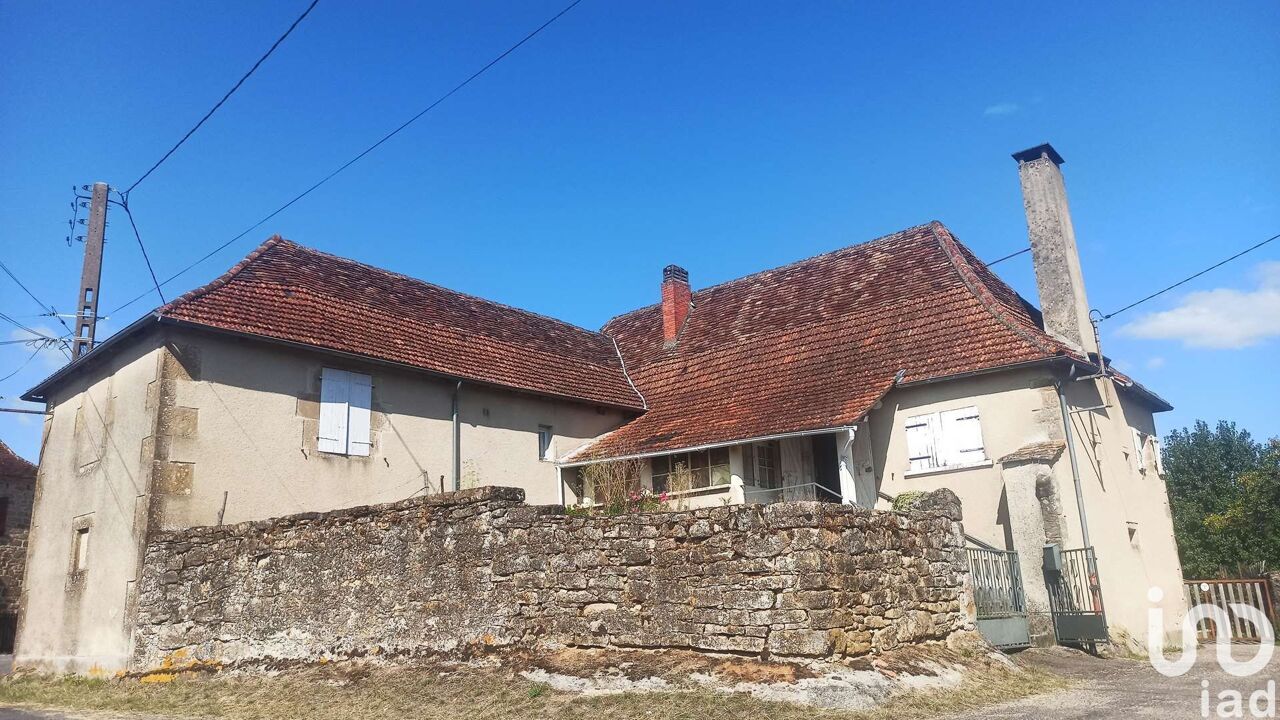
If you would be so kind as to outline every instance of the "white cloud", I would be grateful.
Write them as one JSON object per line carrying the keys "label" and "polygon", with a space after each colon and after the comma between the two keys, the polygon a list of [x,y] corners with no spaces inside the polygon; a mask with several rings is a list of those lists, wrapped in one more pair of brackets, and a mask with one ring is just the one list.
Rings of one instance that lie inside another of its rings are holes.
{"label": "white cloud", "polygon": [[1165,365],[1166,361],[1165,357],[1156,356],[1149,358],[1146,362],[1146,368],[1152,370],[1161,368]]}
{"label": "white cloud", "polygon": [[1021,108],[1017,103],[1006,101],[989,106],[983,111],[984,116],[1001,116],[1013,114]]}
{"label": "white cloud", "polygon": [[1280,336],[1280,262],[1271,261],[1259,264],[1254,271],[1259,283],[1253,290],[1222,288],[1190,293],[1173,309],[1146,315],[1122,327],[1121,333],[1129,336],[1148,339],[1178,340],[1188,347],[1223,349],[1237,349],[1249,347]]}
{"label": "white cloud", "polygon": [[[65,365],[68,361],[66,356],[56,344],[49,344],[39,350],[36,360],[48,369],[53,369]],[[24,330],[14,328],[9,335],[10,340],[34,340],[39,338]],[[56,337],[61,334],[49,326],[35,325],[30,328],[40,335]],[[30,353],[35,346],[20,346],[25,354]]]}

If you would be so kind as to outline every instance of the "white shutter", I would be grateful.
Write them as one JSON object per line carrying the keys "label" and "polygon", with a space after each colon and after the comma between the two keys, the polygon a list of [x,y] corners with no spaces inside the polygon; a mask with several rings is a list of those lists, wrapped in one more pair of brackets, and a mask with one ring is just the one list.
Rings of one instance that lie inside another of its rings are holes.
{"label": "white shutter", "polygon": [[1141,432],[1135,429],[1131,428],[1134,450],[1134,459],[1138,472],[1146,473],[1145,441],[1145,437]]}
{"label": "white shutter", "polygon": [[322,369],[320,421],[319,426],[318,449],[323,452],[346,454],[347,450],[348,428],[348,402],[350,395],[351,375],[348,371],[326,368]]}
{"label": "white shutter", "polygon": [[348,424],[348,454],[358,456],[369,456],[371,447],[371,430],[370,426],[371,404],[371,376],[358,373],[349,373],[350,385]]}
{"label": "white shutter", "polygon": [[935,415],[924,415],[908,418],[906,422],[906,438],[910,470],[923,470],[933,468],[938,466],[936,450],[935,431]]}
{"label": "white shutter", "polygon": [[940,412],[941,438],[940,445],[943,451],[939,453],[943,465],[953,466],[977,463],[986,460],[978,411],[975,406]]}
{"label": "white shutter", "polygon": [[1161,446],[1160,441],[1158,437],[1152,437],[1152,447],[1157,473],[1162,476],[1164,475],[1164,470]]}

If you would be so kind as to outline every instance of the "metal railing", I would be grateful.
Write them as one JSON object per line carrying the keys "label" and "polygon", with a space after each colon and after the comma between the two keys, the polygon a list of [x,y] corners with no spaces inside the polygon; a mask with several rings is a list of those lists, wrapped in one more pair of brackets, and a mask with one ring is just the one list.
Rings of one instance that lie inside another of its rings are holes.
{"label": "metal railing", "polygon": [[774,488],[757,488],[749,490],[744,485],[743,496],[748,496],[769,493],[778,495],[776,502],[787,501],[800,501],[827,500],[826,496],[821,496],[817,493],[806,488],[816,488],[831,497],[833,502],[843,502],[843,495],[815,482],[813,483],[806,483]]}
{"label": "metal railing", "polygon": [[1026,615],[1026,604],[1017,552],[974,548],[965,548],[972,580],[978,619],[1000,618]]}
{"label": "metal railing", "polygon": [[1103,606],[1096,561],[1092,547],[1061,551],[1061,574],[1057,581],[1048,584],[1054,613],[1103,613]]}

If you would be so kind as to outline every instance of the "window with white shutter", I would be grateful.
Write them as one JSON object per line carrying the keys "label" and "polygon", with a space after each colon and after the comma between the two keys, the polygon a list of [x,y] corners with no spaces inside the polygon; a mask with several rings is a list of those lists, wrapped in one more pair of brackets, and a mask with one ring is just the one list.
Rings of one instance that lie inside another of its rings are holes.
{"label": "window with white shutter", "polygon": [[943,450],[940,454],[943,466],[953,466],[977,463],[986,460],[978,412],[975,407],[939,412],[940,424],[942,430]]}
{"label": "window with white shutter", "polygon": [[1131,428],[1134,450],[1134,461],[1138,472],[1145,473],[1147,468],[1146,459],[1146,435],[1136,429]]}
{"label": "window with white shutter", "polygon": [[924,470],[939,467],[939,459],[936,453],[936,435],[935,431],[936,415],[923,415],[908,418],[906,425],[906,435],[909,465],[909,470]]}
{"label": "window with white shutter", "polygon": [[1161,445],[1159,438],[1153,436],[1151,441],[1157,475],[1164,476],[1164,470]]}
{"label": "window with white shutter", "polygon": [[370,417],[371,413],[371,379],[369,375],[331,368],[322,369],[318,449],[322,452],[360,456],[370,455],[371,439]]}
{"label": "window with white shutter", "polygon": [[923,471],[937,468],[962,467],[981,463],[987,460],[982,436],[980,419],[976,406],[915,416],[907,418],[905,426],[909,471]]}

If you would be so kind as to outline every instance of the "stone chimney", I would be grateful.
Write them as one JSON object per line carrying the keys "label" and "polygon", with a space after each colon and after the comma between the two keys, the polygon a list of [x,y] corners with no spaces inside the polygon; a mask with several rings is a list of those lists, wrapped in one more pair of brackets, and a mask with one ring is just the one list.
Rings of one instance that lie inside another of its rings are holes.
{"label": "stone chimney", "polygon": [[1013,154],[1018,166],[1040,303],[1045,329],[1051,335],[1078,350],[1093,353],[1098,351],[1089,317],[1089,310],[1077,246],[1067,200],[1063,175],[1060,167],[1065,161],[1050,144],[1044,144]]}
{"label": "stone chimney", "polygon": [[669,346],[674,344],[690,311],[692,297],[687,270],[676,265],[669,265],[663,269],[663,279],[661,287],[663,330],[664,344]]}

